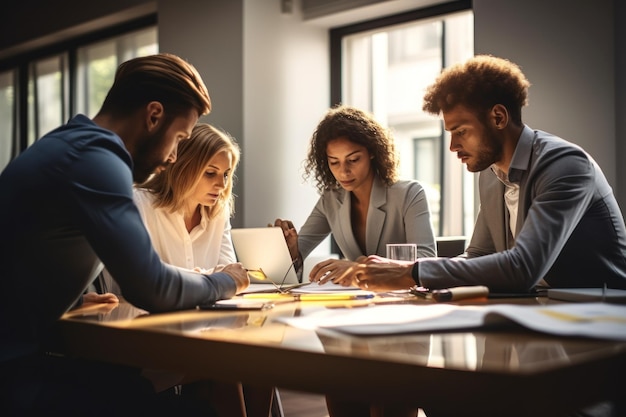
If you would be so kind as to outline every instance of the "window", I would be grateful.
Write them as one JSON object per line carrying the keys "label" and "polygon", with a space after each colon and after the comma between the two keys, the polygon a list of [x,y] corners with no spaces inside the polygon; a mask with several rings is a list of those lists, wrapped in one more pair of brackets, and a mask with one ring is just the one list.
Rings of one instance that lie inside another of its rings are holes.
{"label": "window", "polygon": [[28,99],[28,122],[27,142],[28,146],[34,143],[39,137],[62,124],[69,116],[68,99],[69,95],[68,80],[68,53],[63,53],[50,57],[32,62],[29,66]]}
{"label": "window", "polygon": [[0,170],[4,169],[8,162],[46,133],[64,123],[75,114],[82,113],[92,118],[97,113],[113,81],[116,69],[120,63],[134,57],[158,53],[157,29],[154,16],[97,34],[93,34],[81,39],[73,40],[62,45],[54,45],[36,53],[29,54],[27,58],[18,61],[16,68],[0,72]]}
{"label": "window", "polygon": [[137,57],[158,53],[157,32],[155,27],[146,29],[79,48],[77,52],[77,112],[93,117],[100,108],[108,91],[112,84],[117,67],[124,61]]}
{"label": "window", "polygon": [[331,93],[334,102],[353,105],[371,112],[377,120],[392,129],[401,157],[401,177],[417,179],[424,186],[430,203],[433,226],[437,235],[470,235],[475,217],[474,174],[468,173],[447,148],[449,140],[440,120],[422,111],[422,99],[426,87],[432,83],[443,67],[473,56],[473,15],[467,2],[457,2],[452,4],[406,13],[390,18],[385,18],[331,30],[331,64],[332,78]]}
{"label": "window", "polygon": [[17,145],[13,139],[16,135],[16,126],[14,121],[16,101],[15,96],[15,71],[0,72],[0,171],[4,168],[12,158],[16,152]]}

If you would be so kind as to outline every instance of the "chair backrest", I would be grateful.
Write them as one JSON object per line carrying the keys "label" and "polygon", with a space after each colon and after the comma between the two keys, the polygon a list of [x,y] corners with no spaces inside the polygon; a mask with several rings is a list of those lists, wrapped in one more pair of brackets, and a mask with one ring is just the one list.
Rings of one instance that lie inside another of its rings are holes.
{"label": "chair backrest", "polygon": [[460,255],[465,252],[466,238],[465,236],[447,236],[443,237],[436,237],[437,255],[440,257],[452,257]]}

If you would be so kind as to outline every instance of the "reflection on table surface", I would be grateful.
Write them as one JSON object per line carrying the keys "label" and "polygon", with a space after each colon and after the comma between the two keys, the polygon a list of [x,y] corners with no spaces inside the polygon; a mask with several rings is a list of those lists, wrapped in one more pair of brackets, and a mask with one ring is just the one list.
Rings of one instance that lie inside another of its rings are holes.
{"label": "reflection on table surface", "polygon": [[[244,311],[217,311],[191,310],[162,314],[150,314],[123,301],[117,306],[88,305],[72,311],[65,315],[63,321],[96,324],[108,327],[127,329],[137,329],[185,337],[302,351],[329,355],[380,360],[435,368],[472,371],[478,370],[520,374],[530,374],[586,362],[593,358],[624,356],[626,352],[626,343],[613,342],[580,338],[565,338],[535,333],[524,329],[508,328],[504,330],[455,332],[359,337],[342,334],[328,330],[311,331],[296,328],[274,321],[278,317],[289,317],[309,314],[321,309],[350,308],[371,308],[375,301],[297,302],[277,304],[273,309]],[[544,298],[497,300],[519,304],[544,304],[552,302]],[[383,302],[409,302],[426,305],[427,301],[399,298],[386,298]]]}
{"label": "reflection on table surface", "polygon": [[[621,398],[620,385],[615,383],[626,372],[626,342],[622,342],[551,336],[513,327],[497,330],[438,332],[384,336],[351,336],[327,330],[305,330],[277,322],[278,317],[295,317],[340,308],[375,308],[375,304],[397,303],[428,304],[432,302],[411,297],[396,296],[354,301],[298,302],[280,303],[270,310],[234,311],[189,310],[164,314],[149,314],[123,301],[118,306],[86,305],[67,314],[59,322],[61,353],[144,368],[168,370],[211,379],[324,394],[341,394],[348,400],[404,403],[428,409],[437,409],[449,415],[514,416],[568,416],[575,410],[603,400]],[[546,298],[496,300],[500,303],[540,305],[554,303]],[[483,304],[492,302],[485,300],[462,304]]]}

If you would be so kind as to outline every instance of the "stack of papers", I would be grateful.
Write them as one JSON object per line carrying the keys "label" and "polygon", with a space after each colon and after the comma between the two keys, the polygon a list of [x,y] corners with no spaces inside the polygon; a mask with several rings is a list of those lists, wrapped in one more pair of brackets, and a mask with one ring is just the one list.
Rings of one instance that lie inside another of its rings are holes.
{"label": "stack of papers", "polygon": [[505,304],[484,306],[460,306],[448,304],[420,305],[401,304],[397,305],[381,305],[355,309],[343,309],[321,310],[304,316],[279,318],[277,320],[295,327],[313,330],[318,329],[329,329],[353,335],[382,335],[440,331],[472,330],[516,323],[534,331],[563,336],[573,336],[626,341],[626,306],[603,303],[576,303],[550,306],[525,306]]}

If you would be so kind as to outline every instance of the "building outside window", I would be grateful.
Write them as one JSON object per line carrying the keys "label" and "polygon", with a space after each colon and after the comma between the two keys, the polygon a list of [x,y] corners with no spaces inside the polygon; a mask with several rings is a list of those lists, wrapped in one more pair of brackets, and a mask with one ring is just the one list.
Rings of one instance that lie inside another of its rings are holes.
{"label": "building outside window", "polygon": [[[380,24],[376,21],[359,25],[331,30],[331,42],[335,42],[341,54],[331,54],[334,60],[340,59],[339,63],[331,62],[332,68],[340,68],[339,83],[339,98],[335,92],[335,101],[354,106],[370,111],[378,121],[390,128],[394,134],[401,157],[401,177],[418,179],[425,188],[431,209],[433,226],[437,236],[471,235],[476,211],[475,202],[475,174],[469,173],[448,149],[449,139],[440,119],[422,111],[422,102],[425,88],[432,83],[443,68],[473,56],[473,14],[471,10],[461,10],[455,12],[410,19],[393,24]],[[398,20],[409,19],[402,15]]]}

